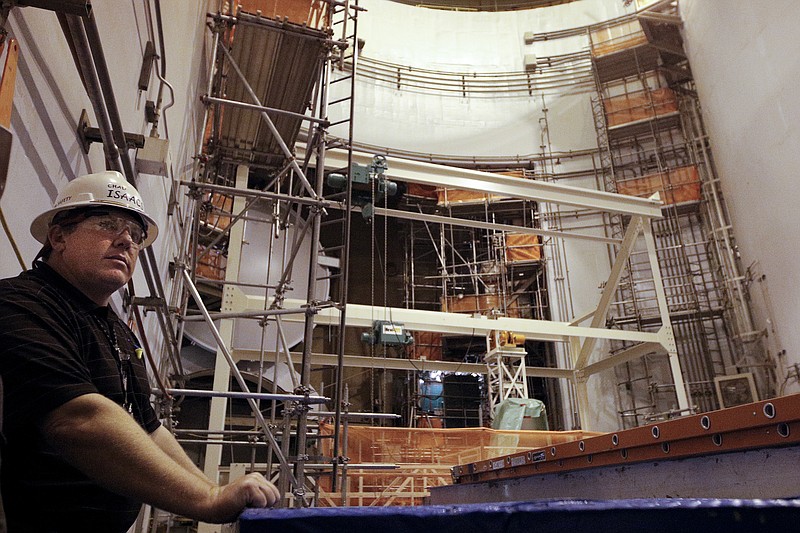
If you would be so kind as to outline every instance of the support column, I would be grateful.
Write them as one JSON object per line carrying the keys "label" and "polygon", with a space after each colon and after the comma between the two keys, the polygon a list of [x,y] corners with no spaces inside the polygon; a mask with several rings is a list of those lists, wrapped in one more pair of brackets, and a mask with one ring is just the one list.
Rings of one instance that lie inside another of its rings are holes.
{"label": "support column", "polygon": [[[230,230],[225,281],[237,281],[241,256],[241,251],[244,234],[244,221],[234,222]],[[228,391],[230,379],[230,368],[221,350],[218,347],[214,371],[213,390],[218,391]],[[211,401],[208,429],[212,431],[223,431],[225,424],[225,418],[227,410],[227,398],[215,397]],[[219,466],[221,461],[222,445],[208,445],[206,452],[204,466],[204,474],[215,482],[219,482]],[[229,347],[232,343],[233,337],[234,319],[222,319],[219,329],[222,339]],[[223,298],[221,306],[221,312],[234,312],[233,299],[235,288],[227,284],[223,291]],[[236,181],[236,188],[246,189],[249,167],[241,165],[237,168]],[[237,213],[244,210],[246,199],[237,195],[234,199],[232,212]],[[208,438],[212,440],[221,439],[221,435],[210,434]]]}
{"label": "support column", "polygon": [[[574,371],[572,382],[576,393],[578,407],[577,420],[581,429],[586,430],[591,430],[588,423],[589,402],[587,382],[588,377],[581,368]],[[581,349],[580,339],[576,337],[570,337],[569,342],[571,359],[574,366],[578,359]]]}

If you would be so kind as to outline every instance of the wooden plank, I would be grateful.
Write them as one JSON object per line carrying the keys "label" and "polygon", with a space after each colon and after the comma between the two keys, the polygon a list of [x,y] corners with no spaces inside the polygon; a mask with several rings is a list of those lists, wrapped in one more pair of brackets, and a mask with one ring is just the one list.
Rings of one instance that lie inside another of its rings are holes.
{"label": "wooden plank", "polygon": [[19,46],[15,38],[8,39],[8,50],[0,84],[0,126],[7,128],[10,126],[10,122],[13,104],[13,99],[15,88],[15,82],[17,70],[17,63],[19,50]]}

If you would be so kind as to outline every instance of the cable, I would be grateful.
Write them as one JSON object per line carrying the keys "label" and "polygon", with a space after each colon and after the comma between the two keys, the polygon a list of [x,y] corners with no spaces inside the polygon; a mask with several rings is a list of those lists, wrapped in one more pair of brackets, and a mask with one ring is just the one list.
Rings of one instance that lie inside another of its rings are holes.
{"label": "cable", "polygon": [[23,271],[27,270],[27,268],[16,243],[15,239],[14,239],[3,213],[2,208],[0,208],[0,222],[1,222],[5,232],[14,251],[18,261]]}

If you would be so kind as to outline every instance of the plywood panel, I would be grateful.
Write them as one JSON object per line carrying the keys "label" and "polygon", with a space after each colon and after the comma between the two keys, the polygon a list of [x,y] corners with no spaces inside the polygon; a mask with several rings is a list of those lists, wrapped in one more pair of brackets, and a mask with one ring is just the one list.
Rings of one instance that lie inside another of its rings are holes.
{"label": "plywood panel", "polygon": [[643,197],[648,197],[658,191],[664,204],[668,205],[672,204],[699,201],[701,197],[701,186],[697,166],[685,166],[659,173],[652,174],[628,180],[621,180],[617,182],[617,191],[622,194]]}
{"label": "plywood panel", "polygon": [[326,3],[321,0],[239,0],[238,3],[243,11],[254,14],[261,12],[262,16],[273,19],[285,19],[292,23],[307,25],[314,28],[322,28],[327,14]]}
{"label": "plywood panel", "polygon": [[516,262],[537,261],[541,260],[541,245],[539,241],[539,236],[528,234],[516,234],[508,233],[505,237],[506,242],[505,255],[506,261],[511,262]]}
{"label": "plywood panel", "polygon": [[667,87],[648,91],[638,91],[604,99],[603,103],[606,116],[607,126],[612,127],[640,120],[651,119],[678,111],[677,100],[673,91]]}

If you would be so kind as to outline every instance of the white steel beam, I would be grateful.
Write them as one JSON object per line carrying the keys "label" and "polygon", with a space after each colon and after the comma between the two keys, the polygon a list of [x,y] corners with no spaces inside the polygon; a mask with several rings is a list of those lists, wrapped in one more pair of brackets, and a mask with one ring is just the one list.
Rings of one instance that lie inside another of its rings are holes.
{"label": "white steel beam", "polygon": [[[643,225],[643,217],[635,216],[631,220],[625,233],[622,244],[617,253],[608,279],[603,289],[600,300],[592,318],[591,327],[595,328],[599,327],[604,323],[613,297],[616,291],[623,272]],[[574,365],[579,369],[585,366],[596,345],[596,338],[587,338],[582,345],[581,350]]]}
{"label": "white steel beam", "polygon": [[[343,366],[351,368],[366,368],[415,371],[430,371],[461,372],[479,374],[486,374],[487,366],[483,363],[466,363],[458,361],[437,361],[433,360],[392,358],[345,355],[343,361]],[[526,366],[526,373],[527,377],[536,377],[562,379],[571,379],[575,373],[571,370],[567,369],[544,367],[534,367]],[[334,366],[338,365],[337,354],[311,353],[312,366],[316,367],[325,366]],[[235,360],[256,360],[261,353],[256,350],[240,350],[232,351]],[[267,356],[274,359],[274,352],[267,351]],[[298,352],[292,354],[299,358],[302,354]]]}
{"label": "white steel beam", "polygon": [[[214,371],[213,390],[222,391],[228,391],[231,371],[224,354],[225,347],[232,344],[234,323],[233,319],[221,320],[219,330],[224,346],[217,348]],[[241,220],[231,225],[227,262],[225,277],[226,281],[237,281],[243,241],[244,237],[244,224]],[[208,427],[209,431],[220,431],[224,430],[228,403],[227,398],[216,397],[211,399]],[[222,445],[207,445],[204,463],[204,473],[210,480],[219,480],[219,466],[222,460]],[[238,187],[246,188],[249,171],[248,167],[241,165],[236,170],[236,183]],[[234,286],[228,285],[223,290],[224,296],[221,311],[231,311],[231,299],[226,297],[236,290]],[[244,212],[246,200],[243,196],[236,196],[233,201],[232,212],[239,213]]]}
{"label": "white steel beam", "polygon": [[[656,333],[573,326],[566,322],[501,317],[497,318],[475,317],[465,314],[400,308],[380,307],[357,304],[347,304],[346,325],[352,327],[371,328],[375,320],[383,320],[401,324],[408,330],[436,332],[447,334],[469,335],[482,337],[494,330],[511,331],[522,334],[531,339],[547,341],[564,342],[573,337],[584,337],[641,342],[660,342],[660,336]],[[245,294],[237,288],[231,302],[236,312],[264,310],[264,300],[261,296]],[[339,310],[331,307],[318,309],[314,322],[321,325],[338,325]],[[288,308],[301,307],[307,304],[302,300],[286,299],[283,304]],[[282,316],[283,321],[303,321],[304,314]]]}
{"label": "white steel beam", "polygon": [[659,343],[642,343],[621,351],[609,357],[596,362],[584,367],[580,371],[586,377],[614,367],[618,365],[644,356],[651,353],[661,353],[665,352],[664,346]]}
{"label": "white steel beam", "polygon": [[[630,196],[542,181],[522,179],[493,173],[416,161],[392,158],[387,158],[388,168],[384,175],[389,179],[433,186],[472,190],[516,198],[627,214],[644,216],[650,218],[661,218],[660,201]],[[347,168],[347,154],[340,150],[327,150],[326,155],[326,166],[336,168]],[[353,162],[366,166],[372,165],[374,155],[361,152],[353,152]]]}
{"label": "white steel beam", "polygon": [[692,412],[682,373],[669,312],[668,303],[660,272],[656,249],[655,239],[653,235],[650,220],[646,220],[643,225],[643,232],[654,283],[662,325],[659,335],[663,337],[661,342],[665,347],[668,355],[671,372],[678,402],[678,406],[681,411]]}

